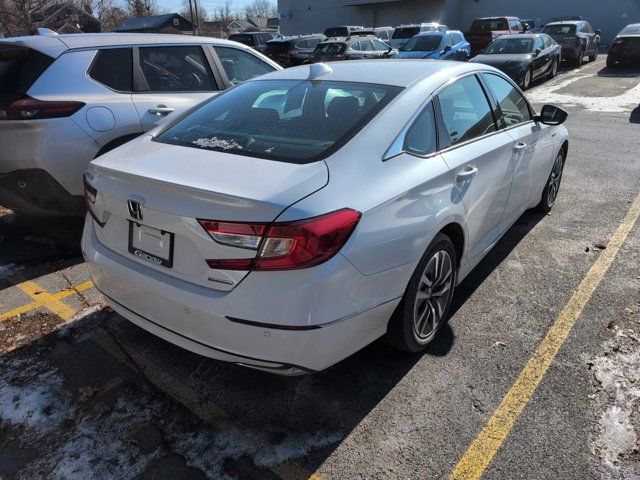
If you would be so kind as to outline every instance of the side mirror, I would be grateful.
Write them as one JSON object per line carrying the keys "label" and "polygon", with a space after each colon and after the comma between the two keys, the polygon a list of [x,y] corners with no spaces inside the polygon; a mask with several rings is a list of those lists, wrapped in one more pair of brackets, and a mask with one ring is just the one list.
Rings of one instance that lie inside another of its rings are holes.
{"label": "side mirror", "polygon": [[537,56],[535,57],[539,56],[542,51],[542,50],[538,48],[538,50],[537,48],[534,52],[534,56]]}
{"label": "side mirror", "polygon": [[567,120],[568,116],[568,112],[556,106],[552,105],[544,105],[542,109],[540,114],[535,116],[534,120],[541,123],[554,126],[563,124]]}
{"label": "side mirror", "polygon": [[596,31],[595,29],[595,34],[598,35],[599,35],[603,32],[599,29],[597,29]]}
{"label": "side mirror", "polygon": [[444,53],[447,53],[451,51],[452,50],[452,46],[448,45],[446,45],[443,50]]}

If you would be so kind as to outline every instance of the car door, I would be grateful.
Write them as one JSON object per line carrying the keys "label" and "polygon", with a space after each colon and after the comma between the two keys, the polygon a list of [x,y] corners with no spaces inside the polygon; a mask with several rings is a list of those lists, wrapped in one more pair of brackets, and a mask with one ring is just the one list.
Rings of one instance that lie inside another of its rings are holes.
{"label": "car door", "polygon": [[368,59],[374,58],[378,58],[380,56],[375,50],[373,43],[369,40],[364,40],[360,41],[361,48],[363,52],[363,58]]}
{"label": "car door", "polygon": [[438,122],[444,130],[442,136],[451,145],[441,153],[451,171],[455,197],[451,200],[463,203],[467,214],[468,260],[481,254],[493,244],[498,237],[498,225],[505,209],[511,188],[512,174],[511,160],[513,145],[513,140],[506,132],[498,130],[488,96],[476,75],[468,75],[443,88],[437,95],[437,106]]}
{"label": "car door", "polygon": [[376,39],[372,40],[372,41],[379,58],[385,57],[390,53],[390,49],[389,45],[379,40]]}
{"label": "car door", "polygon": [[440,48],[441,54],[440,58],[444,60],[455,60],[455,53],[453,49],[453,40],[449,34],[444,34],[441,41]]}
{"label": "car door", "polygon": [[533,78],[536,79],[544,75],[548,61],[548,53],[545,48],[544,41],[544,37],[537,37],[534,41],[533,52],[534,52],[532,60],[533,72]]}
{"label": "car door", "polygon": [[548,127],[533,121],[533,112],[528,102],[522,94],[511,82],[499,75],[491,73],[483,73],[482,76],[495,102],[499,127],[511,137],[510,150],[510,158],[513,175],[512,187],[498,229],[500,233],[508,229],[523,212],[531,206],[535,192],[541,191],[538,187],[543,183],[550,171],[553,151],[553,143]]}
{"label": "car door", "polygon": [[143,130],[147,131],[168,119],[174,117],[216,94],[221,88],[214,75],[210,61],[201,45],[151,45],[134,48],[134,92],[132,96]]}

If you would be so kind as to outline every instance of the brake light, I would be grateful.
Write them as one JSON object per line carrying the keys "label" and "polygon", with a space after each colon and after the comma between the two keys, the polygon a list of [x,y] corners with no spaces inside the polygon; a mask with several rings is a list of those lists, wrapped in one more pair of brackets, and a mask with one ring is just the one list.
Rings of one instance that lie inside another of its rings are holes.
{"label": "brake light", "polygon": [[66,117],[72,115],[82,108],[85,104],[81,102],[71,101],[48,101],[35,99],[26,95],[4,97],[0,99],[0,120],[27,120],[44,119]]}
{"label": "brake light", "polygon": [[275,223],[270,225],[254,223],[221,222],[205,220],[199,220],[200,224],[216,242],[231,246],[256,250],[257,254],[254,258],[240,259],[215,259],[207,260],[209,267],[216,269],[269,271],[299,269],[307,268],[318,265],[330,259],[343,247],[355,228],[361,216],[360,212],[350,209],[343,209],[325,215],[295,222]]}
{"label": "brake light", "polygon": [[85,204],[88,212],[97,224],[102,228],[106,222],[102,222],[97,216],[93,209],[97,198],[97,189],[89,182],[94,179],[91,174],[86,171],[83,177]]}

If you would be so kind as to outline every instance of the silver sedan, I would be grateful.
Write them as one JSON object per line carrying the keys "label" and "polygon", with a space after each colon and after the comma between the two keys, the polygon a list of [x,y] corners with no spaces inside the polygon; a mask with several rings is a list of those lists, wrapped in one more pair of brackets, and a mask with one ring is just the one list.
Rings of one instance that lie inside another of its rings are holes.
{"label": "silver sedan", "polygon": [[325,369],[382,336],[401,349],[416,353],[425,348],[445,325],[455,288],[527,209],[550,210],[556,201],[568,148],[565,111],[546,105],[538,115],[512,80],[491,66],[436,61],[394,60],[316,64],[271,73],[233,88],[172,123],[94,160],[84,178],[88,212],[82,246],[94,281],[114,310],[148,331],[193,352],[286,375]]}

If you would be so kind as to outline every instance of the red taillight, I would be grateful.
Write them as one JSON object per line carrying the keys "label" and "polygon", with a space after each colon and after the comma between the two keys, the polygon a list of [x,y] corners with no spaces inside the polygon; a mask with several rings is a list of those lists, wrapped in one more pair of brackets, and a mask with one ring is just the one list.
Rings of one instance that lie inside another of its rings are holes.
{"label": "red taillight", "polygon": [[87,172],[84,173],[83,180],[85,196],[85,205],[88,212],[98,225],[102,228],[105,224],[105,222],[102,222],[97,216],[93,209],[97,198],[97,189],[91,185],[90,180],[92,180],[92,176]]}
{"label": "red taillight", "polygon": [[331,213],[305,220],[287,223],[275,223],[268,226],[264,224],[249,224],[200,220],[200,224],[217,242],[232,246],[259,250],[255,258],[206,260],[210,267],[217,269],[270,271],[308,268],[323,263],[335,255],[347,241],[355,228],[361,216],[360,212],[349,209],[343,209]]}
{"label": "red taillight", "polygon": [[67,117],[75,113],[82,108],[85,104],[81,102],[71,101],[48,101],[35,99],[25,95],[5,97],[0,100],[0,120],[29,120]]}

